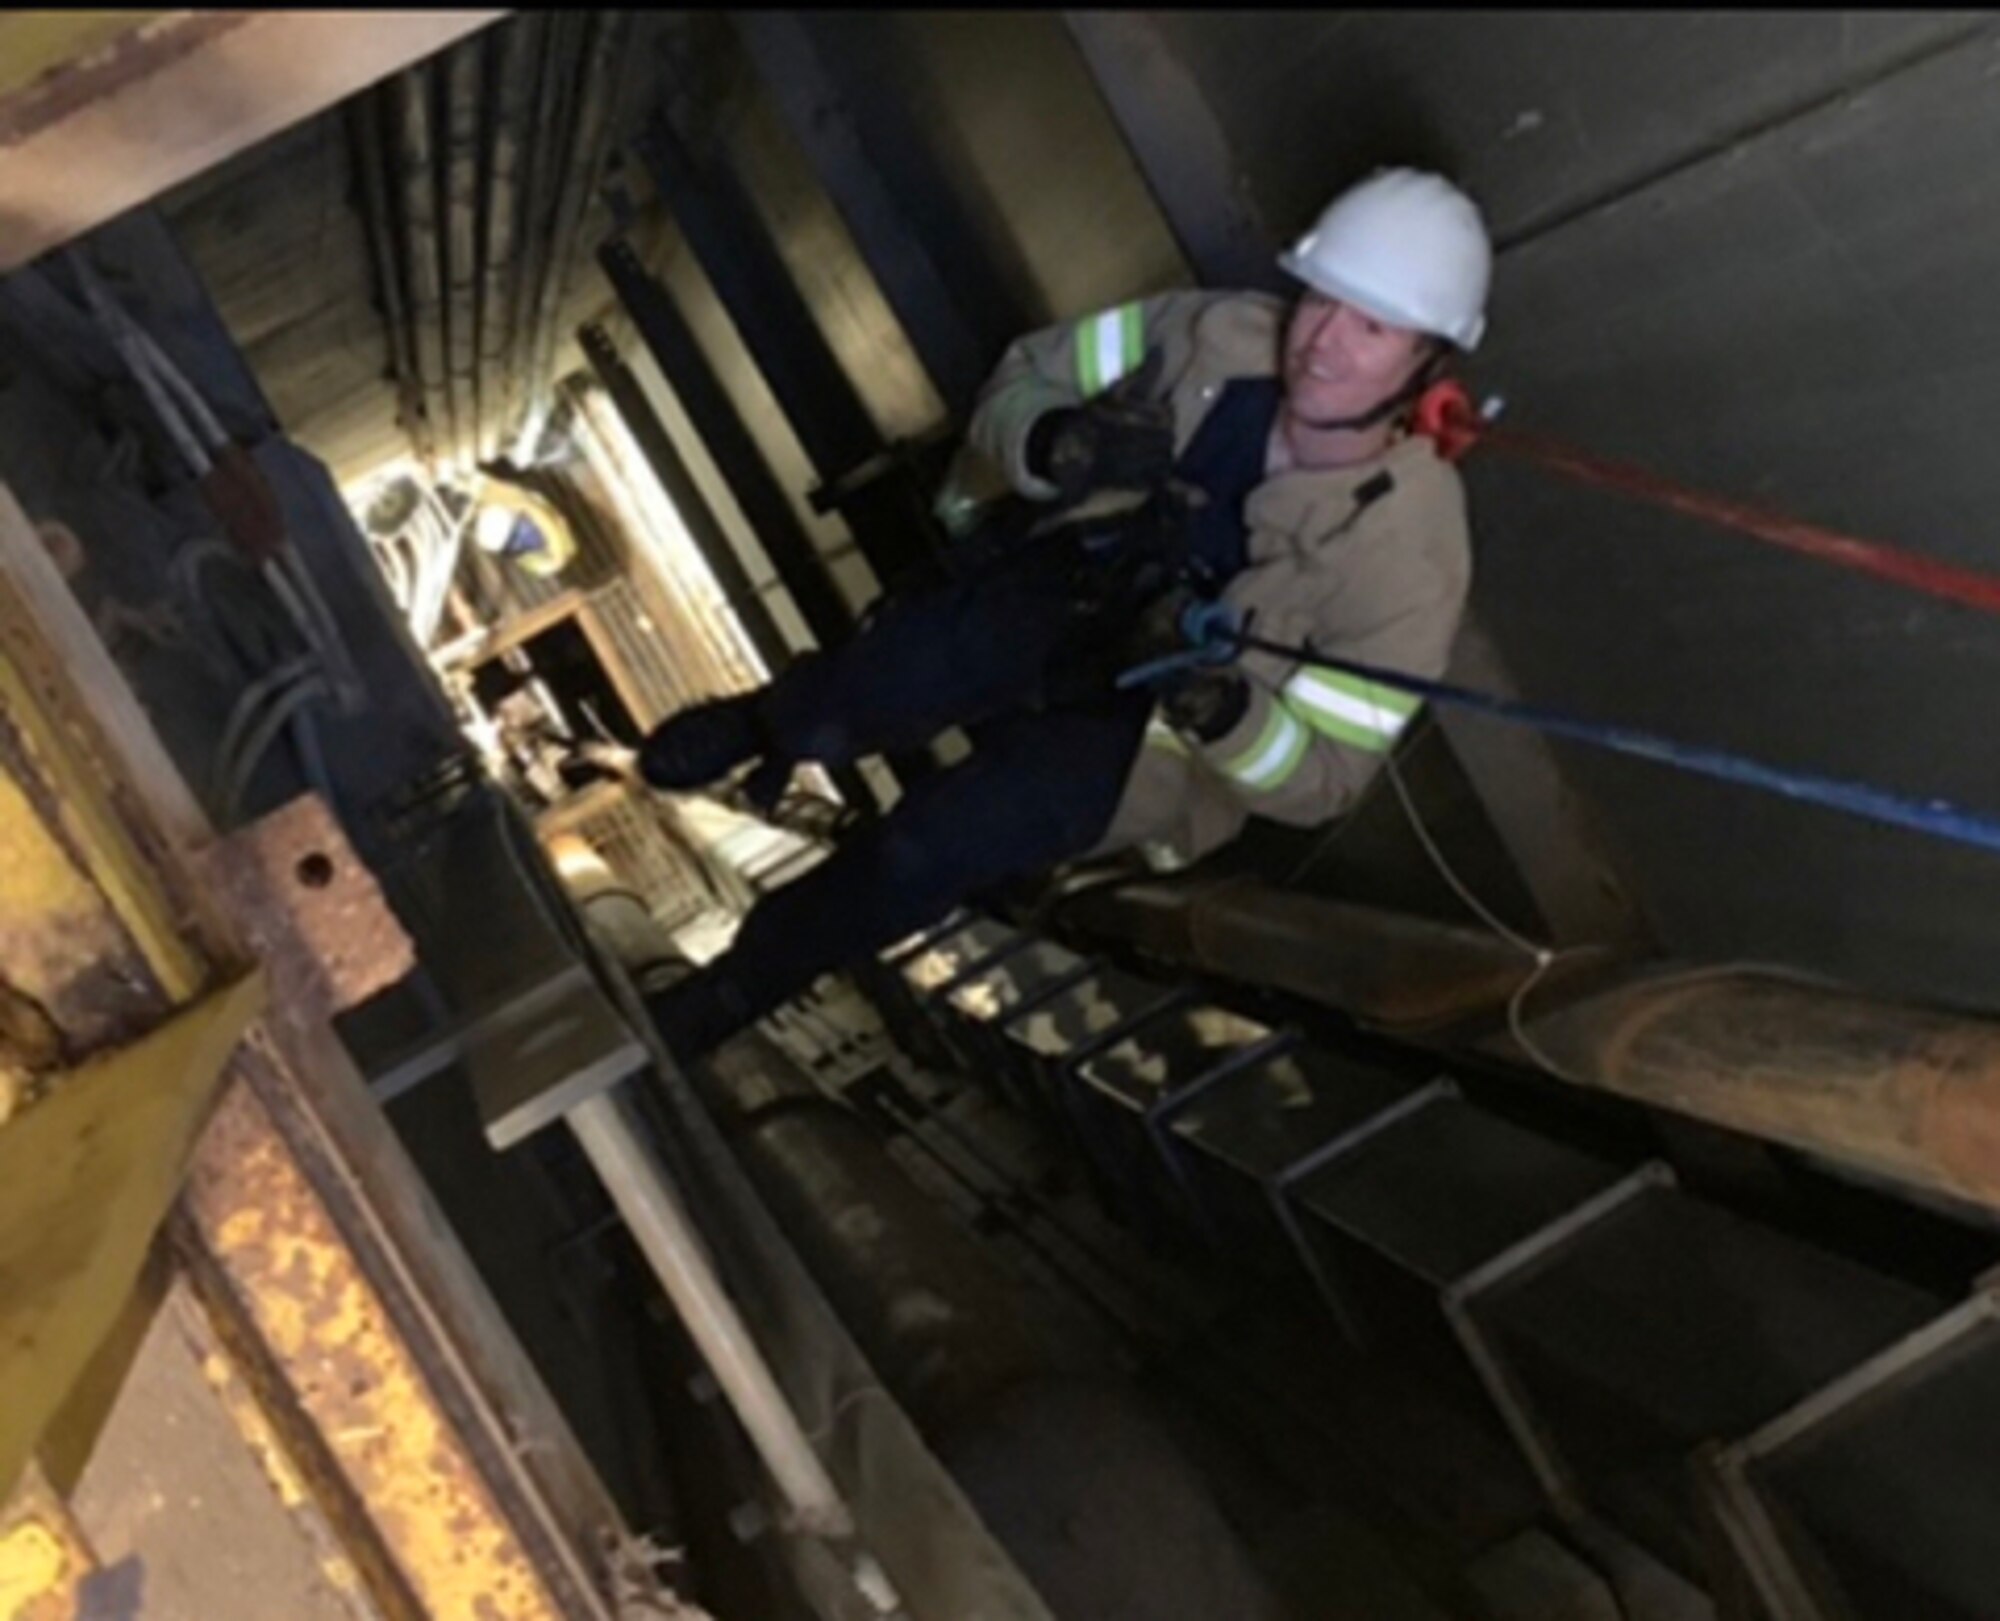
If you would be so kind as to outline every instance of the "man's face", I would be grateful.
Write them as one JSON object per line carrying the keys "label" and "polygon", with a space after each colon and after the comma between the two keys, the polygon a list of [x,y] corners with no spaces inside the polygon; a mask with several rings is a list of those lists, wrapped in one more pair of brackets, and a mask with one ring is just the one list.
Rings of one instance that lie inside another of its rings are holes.
{"label": "man's face", "polygon": [[1397,392],[1415,373],[1429,352],[1429,341],[1423,333],[1382,323],[1351,305],[1308,289],[1299,301],[1286,330],[1283,353],[1283,376],[1287,403],[1294,415],[1308,422],[1337,420],[1362,414]]}

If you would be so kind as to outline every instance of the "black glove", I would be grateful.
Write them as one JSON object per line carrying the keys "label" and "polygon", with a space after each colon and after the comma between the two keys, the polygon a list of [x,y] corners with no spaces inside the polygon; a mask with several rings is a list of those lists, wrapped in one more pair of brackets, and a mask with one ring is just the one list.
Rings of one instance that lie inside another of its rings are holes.
{"label": "black glove", "polygon": [[1139,613],[1118,647],[1124,670],[1120,686],[1149,685],[1183,670],[1231,663],[1238,655],[1237,635],[1245,623],[1240,613],[1228,604],[1183,582],[1153,597]]}
{"label": "black glove", "polygon": [[1244,677],[1235,670],[1197,667],[1172,678],[1160,698],[1160,714],[1170,728],[1203,743],[1213,743],[1226,735],[1239,723],[1249,707],[1250,688]]}
{"label": "black glove", "polygon": [[1163,353],[1155,347],[1136,370],[1078,408],[1061,408],[1043,414],[1031,427],[1024,457],[1031,472],[1055,486],[1062,504],[1073,504],[1092,492],[1105,489],[1146,490],[1163,481],[1174,466],[1174,424],[1170,401],[1151,397],[1163,367]]}
{"label": "black glove", "polygon": [[757,705],[760,694],[750,693],[696,703],[665,720],[643,739],[637,754],[640,773],[652,787],[669,791],[693,791],[717,781],[738,766],[772,752],[772,741]]}
{"label": "black glove", "polygon": [[1120,648],[1126,665],[1119,686],[1150,685],[1159,696],[1162,715],[1169,726],[1202,742],[1213,742],[1234,727],[1247,709],[1250,689],[1241,674],[1226,667],[1240,652],[1235,636],[1242,623],[1235,609],[1184,584],[1156,597],[1141,614]]}

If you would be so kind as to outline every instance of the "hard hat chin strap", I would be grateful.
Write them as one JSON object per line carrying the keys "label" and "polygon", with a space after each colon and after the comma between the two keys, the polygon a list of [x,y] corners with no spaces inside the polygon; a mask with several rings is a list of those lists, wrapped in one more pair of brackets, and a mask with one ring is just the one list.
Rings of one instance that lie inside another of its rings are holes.
{"label": "hard hat chin strap", "polygon": [[1293,412],[1294,419],[1313,431],[1356,431],[1372,427],[1393,416],[1408,406],[1443,375],[1450,358],[1450,348],[1440,343],[1404,386],[1369,410],[1353,416],[1335,419],[1317,419]]}

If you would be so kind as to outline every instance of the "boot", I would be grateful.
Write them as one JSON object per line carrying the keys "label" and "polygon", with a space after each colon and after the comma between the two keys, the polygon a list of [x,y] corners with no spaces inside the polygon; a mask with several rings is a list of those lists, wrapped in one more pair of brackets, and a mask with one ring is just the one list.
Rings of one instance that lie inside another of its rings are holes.
{"label": "boot", "polygon": [[663,721],[644,741],[639,752],[640,771],[650,785],[663,790],[686,791],[701,788],[719,779],[735,767],[769,752],[772,744],[758,706],[759,694],[751,693],[699,703]]}
{"label": "boot", "polygon": [[661,989],[649,990],[644,998],[659,1036],[677,1063],[686,1068],[698,1062],[723,1042],[760,1017],[762,1012],[745,990],[732,979],[713,968],[694,971]]}

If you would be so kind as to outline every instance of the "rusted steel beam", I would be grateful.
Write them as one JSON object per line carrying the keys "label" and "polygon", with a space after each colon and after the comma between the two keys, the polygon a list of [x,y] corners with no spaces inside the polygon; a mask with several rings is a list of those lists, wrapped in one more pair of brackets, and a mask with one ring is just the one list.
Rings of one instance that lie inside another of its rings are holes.
{"label": "rusted steel beam", "polygon": [[323,1022],[399,982],[415,965],[413,946],[368,869],[356,857],[328,806],[316,796],[303,796],[201,852],[195,859],[211,890],[237,928],[239,939],[270,979],[273,1003],[287,1019],[303,1024]]}
{"label": "rusted steel beam", "polygon": [[177,1348],[187,1356],[308,1549],[330,1591],[345,1596],[357,1611],[372,1585],[362,1573],[362,1562],[380,1547],[371,1535],[358,1542],[348,1526],[336,1524],[325,1509],[326,1491],[318,1489],[297,1455],[303,1450],[297,1437],[284,1434],[271,1415],[284,1406],[272,1393],[261,1348],[226,1338],[210,1311],[200,1302],[184,1271],[173,1280],[158,1308]]}
{"label": "rusted steel beam", "polygon": [[[359,1430],[319,1438],[339,1467],[317,1478],[382,1485],[382,1524],[357,1541],[356,1566],[375,1548],[382,1594],[439,1597],[427,1614],[610,1617],[621,1597],[644,1598],[663,1614],[684,1614],[635,1553],[614,1506],[326,1019],[403,970],[408,950],[373,885],[323,809],[294,810],[221,849],[150,723],[19,507],[0,491],[0,738],[8,749],[0,781],[0,874],[37,900],[41,928],[5,938],[1,967],[59,953],[62,933],[87,925],[104,954],[42,976],[63,987],[102,960],[125,965],[111,980],[125,998],[99,1028],[51,1018],[66,1065],[93,1048],[115,1063],[144,1030],[163,1042],[197,1026],[220,1031],[201,995],[253,955],[269,960],[282,990],[237,1060],[244,1076],[198,1153],[212,1226],[180,1220],[220,1306],[242,1301],[238,1323],[257,1325],[264,1366],[311,1379],[316,1356],[364,1355],[392,1373],[397,1415],[421,1397],[429,1452],[396,1451],[412,1477],[379,1481]],[[4,1002],[7,1057],[41,1085],[48,1009],[19,991]],[[0,1273],[11,1277],[20,1250],[70,1226],[87,1235],[103,1200],[79,1197],[55,1220],[0,1220]],[[171,1196],[199,1109],[146,1140],[133,1186]],[[0,1151],[61,1125],[61,1087],[0,1128]],[[145,1125],[144,1085],[133,1084],[106,1119]],[[72,1375],[91,1347],[41,1346],[44,1366]],[[290,1383],[278,1410],[309,1411],[327,1392]],[[266,1181],[250,1191],[229,1181],[251,1148]],[[208,1097],[185,1062],[175,1098]],[[223,1209],[229,1188],[278,1202]],[[428,1497],[432,1476],[475,1487]],[[121,1221],[119,1232],[150,1238],[154,1222]],[[11,1382],[0,1420],[24,1412]],[[297,1219],[297,1242],[272,1211]],[[17,1181],[0,1174],[0,1199]]]}
{"label": "rusted steel beam", "polygon": [[508,1524],[422,1368],[252,1086],[237,1085],[219,1107],[187,1183],[174,1238],[198,1294],[239,1361],[260,1367],[266,1410],[336,1524],[376,1600],[391,1615],[533,1621],[564,1614]]}

